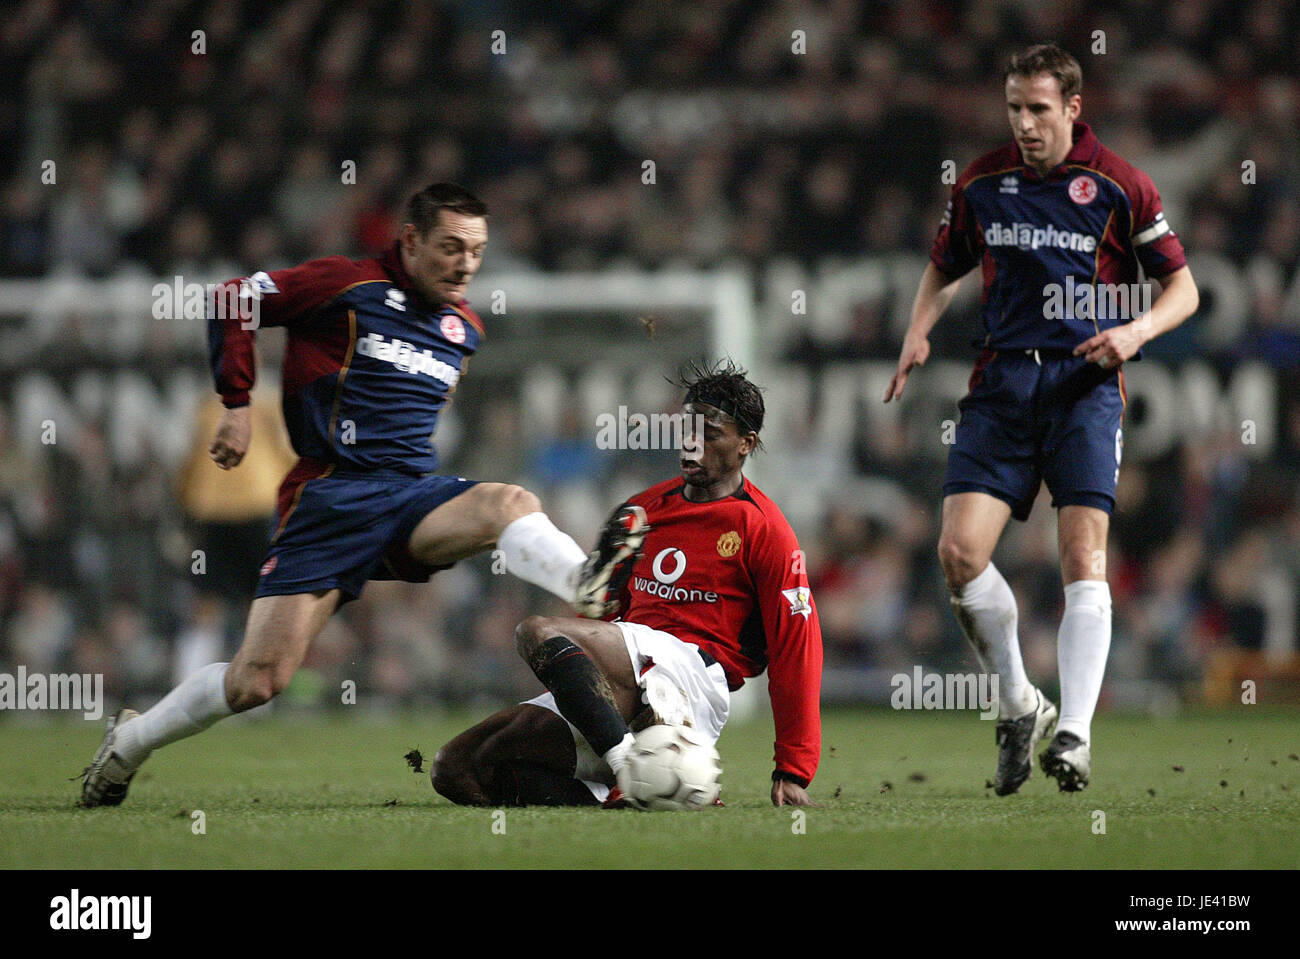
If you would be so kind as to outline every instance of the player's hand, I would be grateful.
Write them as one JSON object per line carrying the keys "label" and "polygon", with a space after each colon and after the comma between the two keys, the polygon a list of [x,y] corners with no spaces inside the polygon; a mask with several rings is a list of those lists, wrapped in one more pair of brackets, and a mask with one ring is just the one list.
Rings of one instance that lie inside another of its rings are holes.
{"label": "player's hand", "polygon": [[249,405],[225,410],[209,449],[209,453],[214,462],[223,469],[228,470],[239,465],[247,452],[251,436],[251,414]]}
{"label": "player's hand", "polygon": [[896,371],[882,399],[887,403],[894,399],[900,398],[907,378],[914,367],[924,365],[930,353],[930,345],[926,337],[913,337],[909,335],[904,341]]}
{"label": "player's hand", "polygon": [[1075,356],[1083,355],[1087,362],[1096,363],[1104,369],[1115,368],[1136,354],[1144,342],[1142,326],[1143,318],[1106,330],[1076,346],[1073,352]]}
{"label": "player's hand", "polygon": [[785,780],[774,780],[772,784],[771,799],[774,806],[792,805],[797,806],[816,806],[804,788],[795,783]]}

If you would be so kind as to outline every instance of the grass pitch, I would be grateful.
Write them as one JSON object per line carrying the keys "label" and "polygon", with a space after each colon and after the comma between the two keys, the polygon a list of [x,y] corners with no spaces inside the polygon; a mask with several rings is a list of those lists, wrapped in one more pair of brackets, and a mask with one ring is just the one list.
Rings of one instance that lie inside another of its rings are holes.
{"label": "grass pitch", "polygon": [[479,716],[279,716],[227,723],[157,753],[137,776],[126,804],[116,809],[77,809],[78,783],[67,780],[85,765],[101,737],[102,723],[0,724],[0,868],[418,868],[1122,868],[1300,868],[1300,723],[1297,711],[1244,707],[1229,711],[1186,714],[1170,720],[1104,715],[1094,726],[1094,783],[1081,794],[1063,794],[1037,770],[1018,795],[999,799],[985,785],[995,763],[993,727],[972,714],[839,710],[826,712],[822,764],[806,819],[768,802],[772,732],[768,721],[729,726],[721,741],[726,806],[692,814],[535,808],[499,810],[452,807],[405,766],[403,753],[417,746],[427,755]]}

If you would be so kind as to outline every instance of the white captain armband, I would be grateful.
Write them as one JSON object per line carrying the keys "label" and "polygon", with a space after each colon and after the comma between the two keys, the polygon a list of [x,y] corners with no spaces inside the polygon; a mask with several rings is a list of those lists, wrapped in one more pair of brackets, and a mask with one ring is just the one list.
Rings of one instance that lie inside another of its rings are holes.
{"label": "white captain armband", "polygon": [[1132,237],[1132,243],[1135,247],[1149,244],[1172,231],[1162,212],[1156,215],[1155,219],[1135,232]]}

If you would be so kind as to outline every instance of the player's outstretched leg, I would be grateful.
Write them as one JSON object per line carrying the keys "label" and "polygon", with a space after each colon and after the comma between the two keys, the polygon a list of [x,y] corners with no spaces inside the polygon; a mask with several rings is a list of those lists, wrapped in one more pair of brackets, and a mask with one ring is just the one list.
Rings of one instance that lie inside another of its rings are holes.
{"label": "player's outstretched leg", "polygon": [[156,749],[206,729],[224,717],[262,705],[284,689],[304,657],[307,648],[336,608],[339,595],[337,589],[320,593],[261,597],[252,604],[244,643],[231,663],[213,663],[189,677],[143,715],[125,708],[110,719],[105,737],[83,775],[81,805],[89,807],[119,805],[125,798],[131,780],[147,757]]}
{"label": "player's outstretched leg", "polygon": [[551,693],[562,716],[584,737],[596,754],[605,760],[619,781],[625,772],[626,757],[634,741],[627,722],[641,709],[641,696],[621,629],[610,623],[573,619],[532,616],[522,621],[516,631],[517,648],[521,656]]}
{"label": "player's outstretched leg", "polygon": [[589,555],[549,520],[536,495],[516,485],[480,482],[434,508],[416,525],[408,543],[412,557],[429,566],[444,566],[496,546],[501,550],[507,571],[575,605],[580,614],[595,619],[607,614],[616,605],[618,592],[629,577],[648,528],[644,511],[639,507],[621,507],[605,525],[596,550]]}
{"label": "player's outstretched leg", "polygon": [[432,567],[445,566],[495,547],[500,549],[508,572],[570,603],[574,603],[579,574],[588,556],[572,538],[557,528],[543,511],[538,496],[515,484],[476,483],[430,510],[416,525],[407,544],[410,554],[418,561]]}

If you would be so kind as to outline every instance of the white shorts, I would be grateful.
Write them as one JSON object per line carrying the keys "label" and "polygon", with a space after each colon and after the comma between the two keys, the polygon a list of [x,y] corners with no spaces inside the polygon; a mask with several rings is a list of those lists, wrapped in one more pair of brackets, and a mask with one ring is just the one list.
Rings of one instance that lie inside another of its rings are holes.
{"label": "white shorts", "polygon": [[[652,707],[662,722],[691,726],[704,735],[711,744],[716,743],[728,716],[730,695],[724,670],[719,663],[706,664],[698,647],[680,640],[671,634],[634,623],[615,622],[622,632],[637,683],[643,689],[642,701]],[[574,741],[577,760],[574,776],[586,783],[598,800],[604,801],[614,781],[613,771],[572,724],[568,724]],[[560,714],[553,695],[548,691],[526,702]]]}

